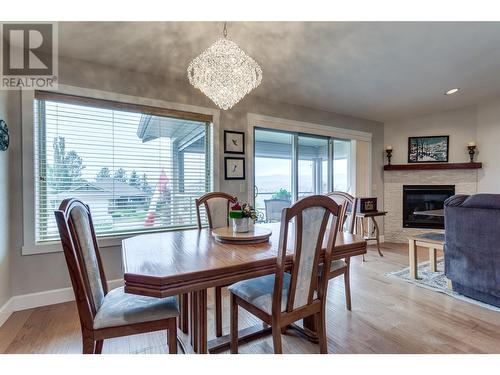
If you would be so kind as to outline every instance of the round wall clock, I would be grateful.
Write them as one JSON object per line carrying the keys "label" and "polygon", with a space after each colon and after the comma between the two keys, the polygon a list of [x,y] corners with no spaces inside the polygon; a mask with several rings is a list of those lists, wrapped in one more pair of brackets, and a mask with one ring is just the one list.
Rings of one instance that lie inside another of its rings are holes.
{"label": "round wall clock", "polygon": [[8,128],[6,123],[4,120],[0,120],[0,151],[6,151],[9,145],[9,137]]}

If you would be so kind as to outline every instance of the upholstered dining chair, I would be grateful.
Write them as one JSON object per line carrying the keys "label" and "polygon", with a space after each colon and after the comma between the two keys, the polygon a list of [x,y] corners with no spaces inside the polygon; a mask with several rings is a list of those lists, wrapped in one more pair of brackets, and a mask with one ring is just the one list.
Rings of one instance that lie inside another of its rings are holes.
{"label": "upholstered dining chair", "polygon": [[167,341],[169,353],[173,354],[177,353],[177,335],[176,318],[179,314],[177,297],[157,298],[129,294],[125,293],[123,287],[117,288],[109,292],[90,211],[88,206],[79,200],[75,199],[65,199],[60,205],[59,210],[54,211],[75,297],[82,331],[83,354],[101,354],[104,339],[162,330],[168,330]]}
{"label": "upholstered dining chair", "polygon": [[[210,230],[229,226],[229,217],[230,203],[237,203],[237,198],[223,192],[212,192],[206,194],[195,200],[198,228],[201,229],[202,227],[200,207],[204,206]],[[215,287],[215,331],[216,337],[222,337],[222,287]]]}
{"label": "upholstered dining chair", "polygon": [[[320,259],[325,238],[328,230],[326,246],[324,253],[323,262],[330,264],[338,230],[339,220],[342,208],[326,196],[315,195],[301,199],[289,208],[285,208],[282,212],[276,268],[275,273],[236,283],[229,287],[231,303],[230,326],[231,343],[230,348],[231,353],[238,353],[238,307],[240,306],[271,326],[275,353],[282,353],[281,330],[299,319],[311,317],[316,320],[320,349],[320,353],[327,353],[325,310],[327,294],[328,274],[319,275]],[[293,253],[287,255],[289,239],[292,244]],[[292,264],[290,271],[284,267],[291,257]],[[294,220],[292,228],[289,223]]]}
{"label": "upholstered dining chair", "polygon": [[[339,231],[346,231],[352,234],[354,233],[354,229],[356,218],[357,202],[357,198],[355,198],[351,195],[347,193],[338,191],[336,191],[325,194],[338,204],[343,206],[343,212],[341,216],[342,220],[339,226]],[[330,269],[328,276],[329,280],[342,275],[344,276],[344,281],[346,304],[346,308],[350,311],[352,306],[351,303],[350,280],[350,258],[336,260],[331,263]]]}

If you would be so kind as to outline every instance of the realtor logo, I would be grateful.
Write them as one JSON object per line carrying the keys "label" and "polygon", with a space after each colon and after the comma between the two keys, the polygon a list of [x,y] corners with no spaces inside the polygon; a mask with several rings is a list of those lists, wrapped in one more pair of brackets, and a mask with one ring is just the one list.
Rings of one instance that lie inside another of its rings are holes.
{"label": "realtor logo", "polygon": [[57,56],[57,25],[53,23],[3,23],[1,26],[1,65],[0,88],[7,89],[14,89],[18,88],[31,89],[57,89],[57,69],[58,65]]}

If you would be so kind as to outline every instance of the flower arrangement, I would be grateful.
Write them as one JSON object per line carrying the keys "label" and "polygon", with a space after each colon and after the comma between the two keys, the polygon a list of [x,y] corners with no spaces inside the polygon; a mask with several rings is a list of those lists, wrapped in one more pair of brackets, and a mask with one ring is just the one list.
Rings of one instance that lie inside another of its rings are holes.
{"label": "flower arrangement", "polygon": [[231,206],[231,210],[229,212],[229,217],[233,219],[249,218],[253,220],[255,222],[257,218],[257,214],[255,210],[252,206],[247,203],[239,204],[241,203],[237,202],[235,204]]}

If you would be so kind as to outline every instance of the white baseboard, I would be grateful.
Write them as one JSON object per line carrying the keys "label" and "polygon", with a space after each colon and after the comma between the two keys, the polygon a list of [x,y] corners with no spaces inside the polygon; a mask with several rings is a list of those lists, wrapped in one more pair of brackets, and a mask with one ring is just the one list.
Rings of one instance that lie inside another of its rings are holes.
{"label": "white baseboard", "polygon": [[[385,238],[384,235],[380,235],[379,240],[380,244],[381,243],[385,242]],[[367,241],[367,244],[370,245],[376,245],[376,240],[371,240]]]}
{"label": "white baseboard", "polygon": [[13,312],[12,308],[13,304],[12,302],[13,298],[11,298],[1,307],[0,308],[0,328],[10,316]]}
{"label": "white baseboard", "polygon": [[[55,304],[66,302],[74,300],[74,295],[72,287],[64,288],[45,291],[21,295],[11,297],[0,309],[0,328],[10,316],[14,312],[32,308],[40,307]],[[123,285],[123,279],[108,280],[108,285],[109,289],[113,289]]]}

